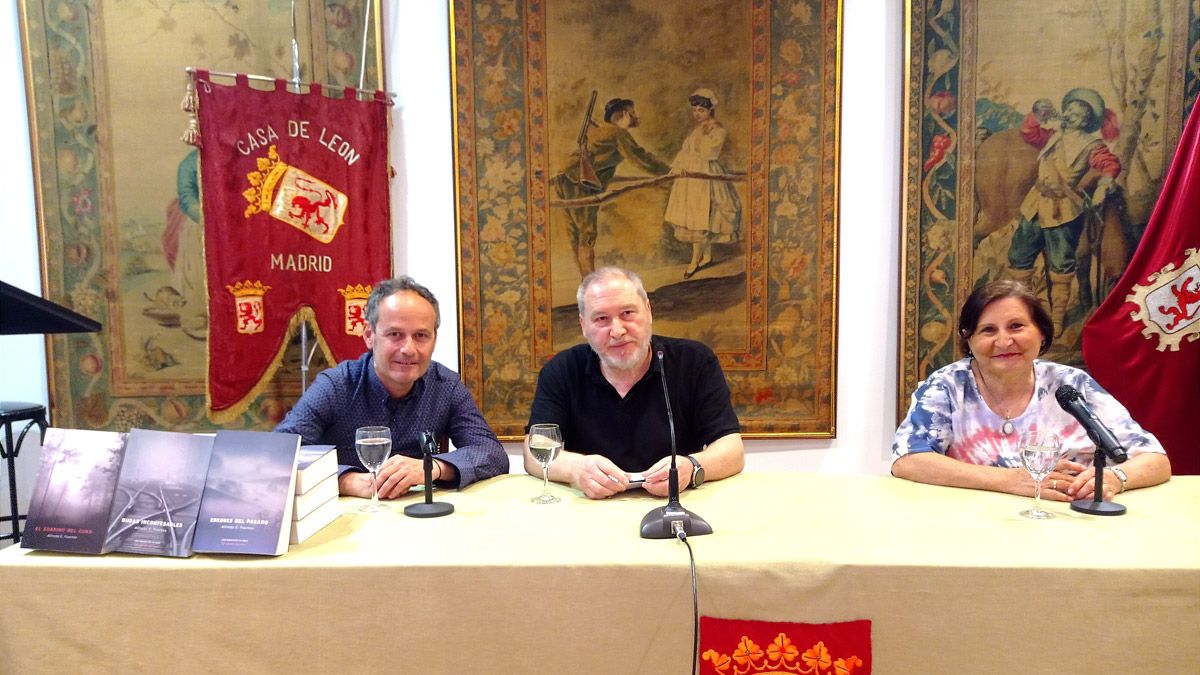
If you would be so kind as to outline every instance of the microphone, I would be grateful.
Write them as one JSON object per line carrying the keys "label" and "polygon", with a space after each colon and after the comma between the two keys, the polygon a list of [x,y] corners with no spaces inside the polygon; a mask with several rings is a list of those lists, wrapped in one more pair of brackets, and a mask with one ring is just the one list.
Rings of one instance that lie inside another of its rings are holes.
{"label": "microphone", "polygon": [[423,453],[424,487],[424,502],[410,504],[404,508],[405,515],[417,518],[430,518],[448,515],[454,511],[454,505],[446,502],[434,502],[432,498],[433,488],[432,472],[433,456],[442,452],[432,431],[422,431],[419,435],[420,443]]}
{"label": "microphone", "polygon": [[660,348],[656,353],[660,368],[660,377],[667,414],[671,452],[671,466],[669,471],[668,490],[669,501],[679,504],[679,494],[680,494],[676,461],[677,457],[677,450],[675,426],[673,416],[665,374],[664,353]]}
{"label": "microphone", "polygon": [[665,539],[712,534],[712,528],[704,519],[681,507],[679,481],[676,462],[677,454],[675,427],[665,373],[664,356],[662,349],[658,349],[655,354],[659,364],[660,376],[666,408],[671,448],[671,462],[668,475],[668,502],[666,506],[651,510],[641,521],[640,532],[642,538]]}
{"label": "microphone", "polygon": [[1118,463],[1126,461],[1128,456],[1125,450],[1109,429],[1099,420],[1076,389],[1069,385],[1062,385],[1055,391],[1055,397],[1062,409],[1072,415],[1083,427],[1098,450],[1094,455],[1093,463],[1095,482],[1092,499],[1077,499],[1071,502],[1070,509],[1084,513],[1108,516],[1123,515],[1126,511],[1125,506],[1112,502],[1104,502],[1103,483],[1106,456]]}
{"label": "microphone", "polygon": [[1086,403],[1080,393],[1073,387],[1069,385],[1062,385],[1056,390],[1055,397],[1061,407],[1075,418],[1082,426],[1091,440],[1108,458],[1117,463],[1121,463],[1127,460],[1128,456],[1124,448],[1111,431],[1094,413]]}

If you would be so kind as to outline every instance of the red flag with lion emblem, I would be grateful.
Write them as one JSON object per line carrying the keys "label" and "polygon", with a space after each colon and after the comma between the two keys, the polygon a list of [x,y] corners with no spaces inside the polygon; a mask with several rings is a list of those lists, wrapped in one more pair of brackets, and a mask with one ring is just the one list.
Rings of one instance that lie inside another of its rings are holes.
{"label": "red flag with lion emblem", "polygon": [[1192,111],[1141,242],[1124,274],[1083,329],[1083,355],[1089,369],[1098,382],[1126,406],[1135,420],[1157,437],[1168,452],[1174,474],[1200,474],[1200,424],[1196,423],[1200,407],[1200,113]]}
{"label": "red flag with lion emblem", "polygon": [[346,89],[338,99],[324,94],[320,85],[308,85],[308,93],[289,92],[285,80],[276,80],[267,90],[250,87],[246,75],[237,75],[233,86],[216,83],[207,71],[195,71],[210,322],[208,388],[211,419],[224,422],[241,414],[279,367],[288,340],[306,319],[317,326],[317,339],[330,363],[361,355],[365,300],[374,282],[391,274],[387,128],[390,102],[381,91],[362,101],[354,89]]}

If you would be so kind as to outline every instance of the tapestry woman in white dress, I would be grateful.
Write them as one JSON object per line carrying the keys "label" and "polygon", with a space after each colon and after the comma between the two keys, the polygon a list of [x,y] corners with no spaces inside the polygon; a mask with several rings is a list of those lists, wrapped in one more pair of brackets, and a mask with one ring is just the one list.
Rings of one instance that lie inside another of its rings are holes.
{"label": "tapestry woman in white dress", "polygon": [[[731,182],[696,178],[679,178],[674,181],[664,216],[665,221],[673,226],[675,239],[692,244],[691,260],[683,276],[687,279],[692,277],[698,270],[712,264],[712,243],[728,244],[739,240],[741,227],[741,207],[739,198]],[[693,118],[696,124],[672,163],[672,172],[695,172],[709,174],[724,174],[725,170],[718,160],[727,135],[726,129],[716,120],[717,99],[710,89],[700,88],[689,97]]]}

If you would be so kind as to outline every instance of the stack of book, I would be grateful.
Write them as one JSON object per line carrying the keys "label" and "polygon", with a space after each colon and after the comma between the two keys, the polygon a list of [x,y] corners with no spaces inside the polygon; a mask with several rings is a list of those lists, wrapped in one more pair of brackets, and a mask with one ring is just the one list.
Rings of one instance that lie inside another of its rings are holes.
{"label": "stack of book", "polygon": [[338,518],[341,512],[338,496],[338,469],[336,448],[332,445],[310,445],[301,447],[297,461],[297,475],[291,527],[290,544],[299,544]]}
{"label": "stack of book", "polygon": [[44,436],[39,472],[31,498],[26,536],[22,537],[22,548],[99,554],[112,551],[178,557],[204,552],[279,555],[287,551],[294,499],[300,436],[293,434],[224,430],[208,435],[138,429],[126,433],[52,428]]}

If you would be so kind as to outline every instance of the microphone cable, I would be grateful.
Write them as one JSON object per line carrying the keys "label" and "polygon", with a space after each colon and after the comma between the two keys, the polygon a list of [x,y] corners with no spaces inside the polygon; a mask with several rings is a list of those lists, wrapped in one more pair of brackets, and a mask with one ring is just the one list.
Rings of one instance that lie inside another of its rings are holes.
{"label": "microphone cable", "polygon": [[700,630],[699,619],[697,575],[694,553],[691,547],[681,521],[674,521],[672,525],[672,529],[677,538],[688,548],[693,606],[693,646],[691,654],[692,674],[697,675],[698,671],[699,655],[698,651]]}

